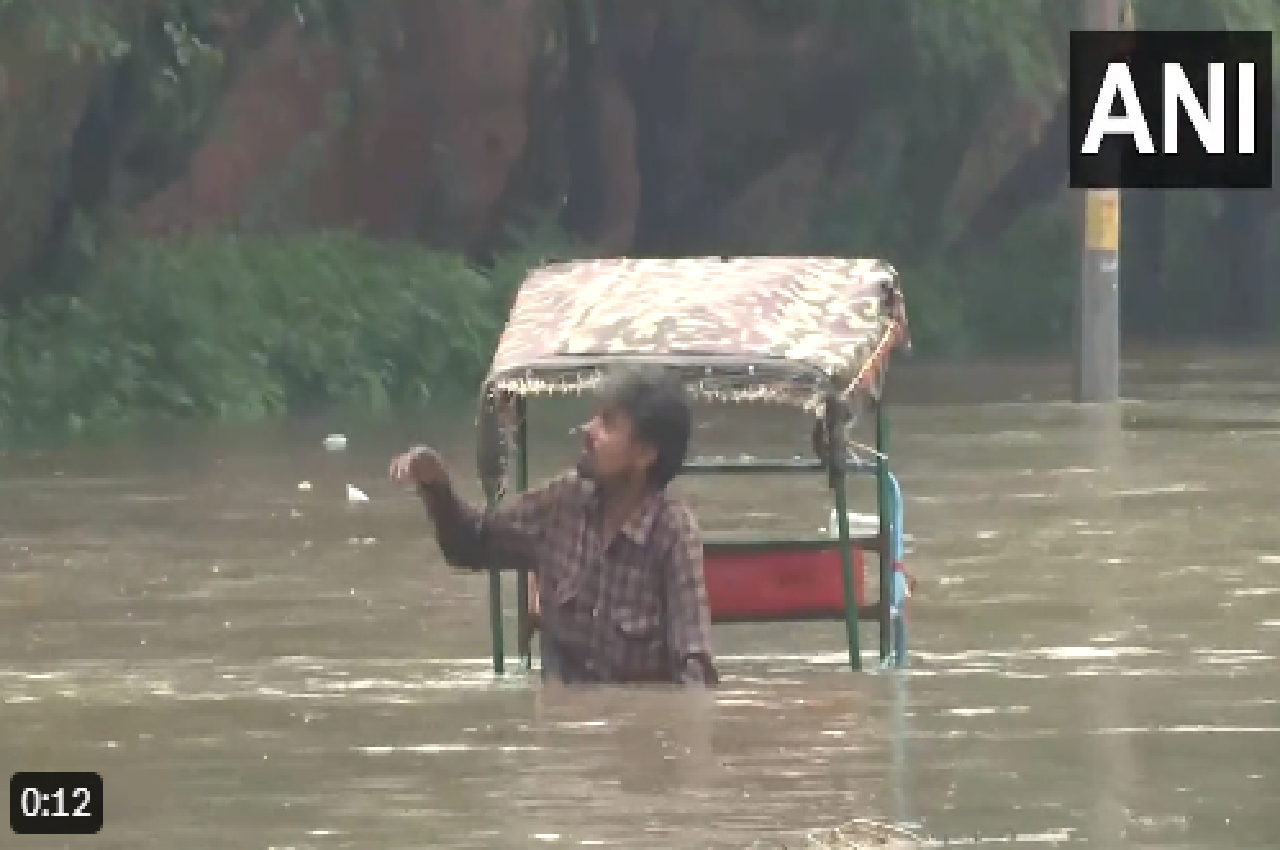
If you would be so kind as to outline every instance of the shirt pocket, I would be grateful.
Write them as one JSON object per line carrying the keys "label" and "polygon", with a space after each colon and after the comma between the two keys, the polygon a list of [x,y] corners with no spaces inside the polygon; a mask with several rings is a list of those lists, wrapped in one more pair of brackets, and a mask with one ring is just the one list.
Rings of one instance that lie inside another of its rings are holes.
{"label": "shirt pocket", "polygon": [[609,647],[606,651],[613,677],[620,681],[635,683],[651,681],[656,682],[668,681],[669,675],[666,653],[665,626],[658,611],[641,607],[619,606],[613,610],[609,618],[612,633],[607,642]]}
{"label": "shirt pocket", "polygon": [[624,639],[641,643],[658,643],[662,637],[662,623],[660,614],[656,610],[627,606],[615,608],[612,617],[615,627]]}

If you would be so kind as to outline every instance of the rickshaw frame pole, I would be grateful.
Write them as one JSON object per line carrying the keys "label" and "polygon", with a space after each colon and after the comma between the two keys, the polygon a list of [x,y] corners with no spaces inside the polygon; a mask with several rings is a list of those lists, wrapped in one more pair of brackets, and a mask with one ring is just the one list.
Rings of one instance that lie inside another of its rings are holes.
{"label": "rickshaw frame pole", "polygon": [[[521,397],[516,400],[518,420],[516,435],[516,477],[515,484],[518,492],[522,492],[529,487],[527,400]],[[529,605],[528,586],[529,570],[522,568],[517,571],[517,619],[519,640],[524,641],[530,616]],[[524,648],[523,659],[527,668],[532,670],[532,643]]]}
{"label": "rickshaw frame pole", "polygon": [[854,555],[848,513],[847,476],[847,449],[844,439],[843,407],[833,401],[827,407],[825,422],[829,460],[829,483],[834,493],[842,579],[844,592],[846,637],[851,669],[856,672],[862,670],[859,631],[859,609],[854,573]]}
{"label": "rickshaw frame pole", "polygon": [[[501,571],[492,567],[489,571],[489,609],[493,667],[495,675],[503,675],[505,671],[504,640],[503,614],[502,607],[502,582]],[[496,499],[490,501],[491,505],[496,503]]]}
{"label": "rickshaw frame pole", "polygon": [[[492,662],[495,675],[503,675],[505,671],[505,640],[502,601],[502,572],[492,567],[489,571],[489,610]],[[516,444],[516,486],[518,492],[527,488],[528,470],[526,404],[525,398],[518,398],[516,402],[518,420],[515,438]],[[517,596],[519,634],[523,634],[528,614],[527,583],[527,572],[521,569],[518,573]],[[496,506],[501,497],[495,493],[487,500],[490,507]]]}

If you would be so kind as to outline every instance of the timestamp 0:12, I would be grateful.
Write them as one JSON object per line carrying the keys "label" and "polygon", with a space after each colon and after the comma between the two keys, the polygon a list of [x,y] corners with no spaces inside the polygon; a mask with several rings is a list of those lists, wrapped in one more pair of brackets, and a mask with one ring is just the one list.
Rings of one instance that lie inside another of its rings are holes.
{"label": "timestamp 0:12", "polygon": [[96,835],[104,826],[104,811],[103,807],[104,783],[100,774],[91,772],[17,772],[11,777],[9,800],[11,829],[17,835]]}

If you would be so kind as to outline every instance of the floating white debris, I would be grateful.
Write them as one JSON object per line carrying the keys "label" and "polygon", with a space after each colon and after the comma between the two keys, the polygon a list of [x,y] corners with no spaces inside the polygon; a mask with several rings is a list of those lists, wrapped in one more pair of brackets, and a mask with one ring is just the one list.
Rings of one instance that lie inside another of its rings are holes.
{"label": "floating white debris", "polygon": [[357,503],[368,502],[369,498],[364,492],[350,484],[347,484],[347,499],[349,503]]}
{"label": "floating white debris", "polygon": [[338,434],[329,434],[324,441],[324,447],[330,451],[339,451],[344,450],[347,446],[347,439],[344,435]]}
{"label": "floating white debris", "polygon": [[297,489],[300,491],[309,491],[313,488],[311,482],[305,480],[298,483]]}

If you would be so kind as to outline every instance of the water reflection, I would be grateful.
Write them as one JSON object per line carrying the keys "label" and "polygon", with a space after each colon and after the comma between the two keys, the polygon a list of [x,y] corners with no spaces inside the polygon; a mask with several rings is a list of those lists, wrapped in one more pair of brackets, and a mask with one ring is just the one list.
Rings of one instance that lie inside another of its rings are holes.
{"label": "water reflection", "polygon": [[[895,444],[913,540],[909,560],[923,582],[911,618],[914,667],[907,675],[848,675],[839,623],[718,628],[725,686],[712,696],[622,689],[567,693],[519,675],[495,682],[488,669],[485,579],[449,573],[437,561],[417,505],[382,480],[388,454],[427,433],[446,446],[469,490],[470,437],[455,422],[424,422],[396,433],[354,428],[347,453],[324,452],[325,427],[2,458],[4,508],[0,526],[0,763],[23,769],[101,769],[110,799],[101,847],[508,847],[745,848],[761,837],[795,844],[802,831],[862,817],[902,821],[971,846],[1085,842],[1101,847],[1275,847],[1280,821],[1271,804],[1280,758],[1280,637],[1274,495],[1280,469],[1279,386],[1269,359],[1214,361],[1149,360],[1126,370],[1135,396],[1118,423],[1054,402],[960,404],[966,371],[900,369]],[[829,510],[819,482],[693,479],[683,483],[709,527],[815,532]],[[791,418],[732,409],[704,413],[697,437],[709,451],[805,452],[806,434]],[[1065,369],[987,369],[1012,398],[1044,399],[1067,387]],[[570,457],[575,410],[540,413],[538,476]],[[348,482],[370,494],[369,504],[346,504]],[[68,841],[25,839],[16,847],[69,847]]]}

